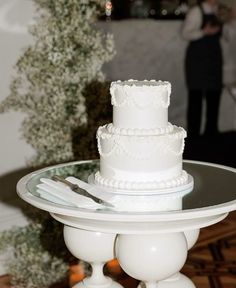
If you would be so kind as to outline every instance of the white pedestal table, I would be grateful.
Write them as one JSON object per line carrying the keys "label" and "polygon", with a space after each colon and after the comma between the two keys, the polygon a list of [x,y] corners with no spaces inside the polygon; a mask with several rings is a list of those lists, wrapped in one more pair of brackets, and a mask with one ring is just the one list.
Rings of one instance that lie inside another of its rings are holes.
{"label": "white pedestal table", "polygon": [[194,190],[183,198],[183,210],[160,212],[118,212],[107,209],[93,210],[58,204],[41,198],[37,192],[36,186],[42,177],[49,178],[53,175],[74,176],[86,181],[89,175],[99,168],[99,160],[75,162],[54,166],[40,170],[25,176],[18,182],[17,189],[19,196],[27,202],[40,209],[50,212],[52,217],[64,224],[64,239],[67,247],[74,256],[91,264],[93,274],[74,286],[74,288],[80,288],[84,287],[93,288],[121,287],[122,286],[103,274],[103,267],[106,262],[116,257],[124,271],[132,277],[142,281],[141,286],[145,284],[147,288],[191,288],[195,286],[191,280],[179,272],[185,264],[188,251],[197,241],[200,228],[207,227],[224,219],[230,211],[236,210],[236,170],[232,168],[209,163],[190,161],[184,161],[184,169],[194,177]]}

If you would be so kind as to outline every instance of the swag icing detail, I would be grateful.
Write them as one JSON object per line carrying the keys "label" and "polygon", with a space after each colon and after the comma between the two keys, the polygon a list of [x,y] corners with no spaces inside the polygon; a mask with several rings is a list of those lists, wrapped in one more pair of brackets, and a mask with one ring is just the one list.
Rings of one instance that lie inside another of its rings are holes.
{"label": "swag icing detail", "polygon": [[[129,143],[132,143],[138,139],[131,139],[125,138],[125,142],[122,135],[117,135],[103,132],[104,127],[100,127],[98,131],[97,136],[98,149],[99,153],[102,157],[108,157],[114,154],[118,155],[125,154],[129,157],[136,160],[143,160],[150,159],[156,152],[163,153],[171,153],[177,156],[181,155],[183,153],[185,144],[184,137],[185,139],[186,134],[184,130],[180,128],[180,132],[159,137],[157,142],[157,136],[143,137],[138,138],[139,144],[142,140],[141,146],[143,144],[147,144],[148,146],[145,153],[142,151],[142,155],[134,152],[127,147]],[[103,140],[109,141],[110,148],[109,151],[104,151],[104,148],[102,148],[101,141]],[[175,150],[174,146],[177,139],[181,139],[181,142]]]}
{"label": "swag icing detail", "polygon": [[[156,83],[160,84],[158,94],[156,91],[156,86],[153,86],[153,92],[152,90],[152,86],[148,87],[148,94],[144,102],[142,98],[144,94],[139,95],[140,90],[146,89],[146,86],[136,86],[135,83],[136,81],[132,80],[133,84],[129,85],[128,84],[121,86],[117,87],[116,82],[112,85],[110,89],[111,97],[111,102],[113,106],[117,107],[130,106],[134,106],[140,109],[143,109],[151,107],[159,107],[166,108],[170,105],[171,85],[162,85],[167,83],[160,81]],[[117,94],[118,90],[123,95],[122,99],[117,99],[120,98]],[[147,102],[147,97],[149,98]]]}

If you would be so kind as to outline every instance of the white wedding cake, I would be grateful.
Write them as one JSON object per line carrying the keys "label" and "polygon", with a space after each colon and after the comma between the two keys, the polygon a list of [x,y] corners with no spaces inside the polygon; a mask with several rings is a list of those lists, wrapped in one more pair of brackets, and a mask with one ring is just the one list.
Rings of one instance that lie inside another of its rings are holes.
{"label": "white wedding cake", "polygon": [[[164,194],[177,191],[181,191],[181,187],[188,185],[188,191],[192,189],[192,182],[189,175],[182,169],[182,158],[184,147],[184,140],[186,136],[185,130],[168,122],[168,107],[170,102],[171,86],[170,82],[157,81],[153,80],[149,81],[145,80],[143,81],[130,80],[121,82],[123,81],[112,82],[110,90],[113,108],[113,123],[108,124],[98,128],[97,135],[98,149],[100,156],[100,170],[95,173],[94,178],[94,183],[109,192],[139,196]],[[140,208],[140,202],[137,207]]]}

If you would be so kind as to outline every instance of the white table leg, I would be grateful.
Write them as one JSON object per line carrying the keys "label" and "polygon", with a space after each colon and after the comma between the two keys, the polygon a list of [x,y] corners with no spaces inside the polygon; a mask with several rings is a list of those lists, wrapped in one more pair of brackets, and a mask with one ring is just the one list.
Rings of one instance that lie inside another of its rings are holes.
{"label": "white table leg", "polygon": [[195,242],[197,233],[191,233],[187,236],[182,232],[178,232],[174,233],[167,233],[151,235],[118,235],[116,243],[116,256],[121,266],[126,273],[136,279],[140,280],[145,283],[146,288],[162,288],[166,287],[181,288],[191,288],[195,287],[191,280],[179,273],[186,261],[188,248]]}
{"label": "white table leg", "polygon": [[[187,277],[184,275],[180,273],[176,273],[176,274],[172,276],[165,280],[159,282],[158,284],[158,288],[195,288],[195,286],[191,280]],[[201,229],[197,229],[195,230],[189,230],[184,232],[187,242],[188,250],[192,248],[195,244],[196,243],[199,236],[200,230]]]}
{"label": "white table leg", "polygon": [[196,230],[192,230],[184,231],[184,232],[187,242],[188,246],[188,250],[190,250],[196,243],[199,237],[200,231],[200,229],[194,229]]}
{"label": "white table leg", "polygon": [[77,258],[87,262],[91,264],[92,268],[92,273],[91,277],[88,277],[74,286],[73,288],[83,288],[87,287],[92,288],[122,288],[122,286],[113,280],[109,277],[105,277],[103,271],[104,264],[108,261],[114,259],[114,245],[116,234],[112,234],[96,232],[78,229],[73,227],[68,226],[64,226],[64,239],[67,247],[72,254]]}
{"label": "white table leg", "polygon": [[196,287],[190,279],[184,275],[180,273],[176,273],[176,274],[171,277],[170,277],[167,279],[159,282],[157,286],[159,288],[196,288]]}

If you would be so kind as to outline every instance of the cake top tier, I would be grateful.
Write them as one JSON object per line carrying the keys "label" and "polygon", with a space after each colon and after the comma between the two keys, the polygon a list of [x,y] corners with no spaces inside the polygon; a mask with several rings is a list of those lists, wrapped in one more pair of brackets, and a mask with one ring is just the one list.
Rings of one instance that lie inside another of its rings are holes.
{"label": "cake top tier", "polygon": [[170,100],[171,88],[171,84],[166,81],[146,80],[140,81],[131,79],[127,81],[120,81],[112,82],[110,89],[111,97],[111,101],[113,106],[120,107],[125,105],[132,106],[136,106],[142,108],[153,106],[161,107],[166,108],[169,106]]}
{"label": "cake top tier", "polygon": [[132,80],[122,81],[112,82],[110,88],[111,100],[113,107],[113,123],[116,128],[135,129],[144,129],[148,130],[152,129],[167,128],[168,124],[168,107],[170,102],[171,84],[165,81],[146,80],[142,81]]}

